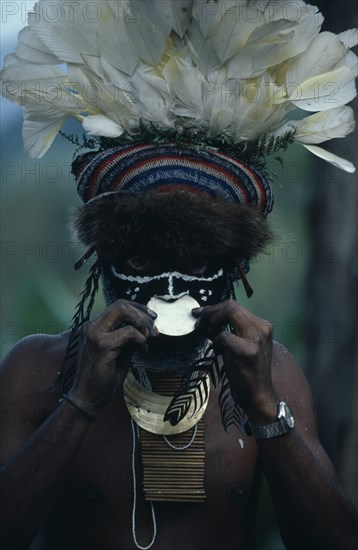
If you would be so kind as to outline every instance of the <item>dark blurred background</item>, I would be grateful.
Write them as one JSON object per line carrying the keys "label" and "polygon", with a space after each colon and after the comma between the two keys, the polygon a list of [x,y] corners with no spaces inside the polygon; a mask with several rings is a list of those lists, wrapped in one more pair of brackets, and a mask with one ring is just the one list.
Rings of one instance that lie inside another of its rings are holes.
{"label": "dark blurred background", "polygon": [[[357,504],[357,436],[358,430],[357,395],[357,215],[357,174],[349,175],[327,164],[316,160],[300,146],[292,146],[284,158],[284,169],[274,157],[269,164],[275,176],[275,208],[271,218],[272,225],[279,237],[278,241],[252,265],[249,279],[255,295],[248,301],[241,287],[237,290],[238,299],[256,314],[274,324],[275,339],[283,343],[300,362],[308,377],[314,393],[321,440],[332,459],[345,489]],[[72,240],[68,226],[70,209],[80,204],[69,168],[75,147],[59,136],[50,150],[42,159],[32,160],[24,156],[21,138],[22,116],[20,110],[2,98],[1,113],[1,344],[3,356],[20,338],[33,333],[58,333],[68,328],[88,269],[75,273],[72,264],[83,252]],[[330,2],[322,0],[316,3],[325,16],[324,29],[337,33],[357,25],[356,3],[352,1]],[[259,550],[278,550],[283,548],[278,536],[268,490],[264,487],[260,503]],[[23,6],[16,16],[2,18],[1,57],[15,49],[17,30],[26,24],[26,9],[30,9],[34,2],[17,2]],[[357,132],[342,140],[322,145],[357,164]],[[69,122],[65,129],[70,132],[81,133],[81,128]],[[98,312],[104,305],[100,295],[95,306]]]}

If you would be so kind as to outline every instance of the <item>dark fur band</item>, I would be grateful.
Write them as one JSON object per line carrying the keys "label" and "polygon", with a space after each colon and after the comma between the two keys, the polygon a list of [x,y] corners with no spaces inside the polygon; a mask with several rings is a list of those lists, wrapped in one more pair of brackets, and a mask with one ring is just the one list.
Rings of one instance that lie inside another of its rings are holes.
{"label": "dark fur band", "polygon": [[231,203],[221,199],[212,200],[204,195],[198,196],[183,192],[174,191],[165,193],[134,194],[121,192],[106,194],[98,197],[77,210],[73,220],[73,225],[79,239],[87,246],[94,246],[102,260],[113,262],[124,257],[141,256],[153,256],[166,258],[168,264],[175,264],[175,268],[212,264],[232,268],[237,260],[250,260],[261,251],[272,239],[272,234],[262,213],[257,209],[247,205]]}

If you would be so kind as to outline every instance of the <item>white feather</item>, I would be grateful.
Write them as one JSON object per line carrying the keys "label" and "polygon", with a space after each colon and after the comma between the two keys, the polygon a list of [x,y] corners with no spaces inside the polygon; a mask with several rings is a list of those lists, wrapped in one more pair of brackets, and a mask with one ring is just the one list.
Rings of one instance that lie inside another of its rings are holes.
{"label": "white feather", "polygon": [[338,36],[343,43],[347,48],[351,48],[357,45],[358,43],[358,30],[357,28],[353,28],[343,32],[339,33]]}
{"label": "white feather", "polygon": [[[66,41],[65,37],[62,36],[51,23],[41,18],[39,8],[36,13],[29,13],[28,20],[30,28],[34,33],[46,46],[53,54],[61,60],[70,63],[81,63],[82,61],[81,55],[69,44]],[[35,8],[39,5],[36,4]]]}
{"label": "white feather", "polygon": [[225,81],[223,71],[215,71],[208,76],[203,92],[202,100],[205,110],[205,117],[210,121],[209,132],[211,136],[217,135],[224,131],[228,131],[232,132],[235,115],[236,104],[238,97],[236,86],[236,82],[233,82],[229,89],[222,85]]}
{"label": "white feather", "polygon": [[18,58],[15,54],[10,54],[6,59],[5,67],[1,73],[2,91],[3,95],[15,102],[25,106],[32,98],[36,98],[41,109],[41,101],[56,101],[61,98],[63,88],[67,87],[68,83],[67,79],[60,69],[53,65],[48,65],[32,64]]}
{"label": "white feather", "polygon": [[165,36],[160,31],[160,27],[166,24],[166,19],[162,17],[157,21],[152,15],[149,19],[145,17],[149,12],[150,5],[156,14],[158,13],[157,4],[154,0],[148,0],[145,2],[139,2],[136,0],[130,3],[130,5],[133,11],[132,16],[124,19],[127,32],[134,49],[141,60],[149,64],[154,65],[158,64],[163,54],[165,46]]}
{"label": "white feather", "polygon": [[[83,63],[82,55],[96,55],[98,49],[96,31],[98,21],[105,19],[110,11],[106,4],[106,0],[88,3],[75,2],[71,4],[68,2],[60,2],[56,0],[50,3],[46,3],[41,0],[34,7],[34,11],[28,14],[28,20],[30,28],[33,34],[45,45],[45,49],[62,61],[69,63]],[[51,16],[51,10],[55,11]]]}
{"label": "white feather", "polygon": [[189,26],[191,19],[193,4],[193,0],[176,0],[170,3],[173,13],[173,29],[182,39]]}
{"label": "white feather", "polygon": [[[282,31],[282,32],[274,30],[267,38],[268,41],[261,43],[260,40],[248,44],[238,52],[232,60],[228,64],[228,77],[233,78],[237,77],[244,78],[254,78],[263,74],[267,69],[283,62],[286,57],[286,49],[288,44],[293,40],[294,34],[294,30],[291,29],[289,32]],[[273,22],[270,26],[274,26]],[[293,27],[290,23],[289,27]]]}
{"label": "white feather", "polygon": [[237,0],[228,0],[220,3],[215,0],[194,0],[192,16],[193,14],[193,20],[199,23],[202,34],[205,38],[211,37],[215,35],[218,29],[218,27],[222,19],[232,19],[232,9],[236,9],[238,2]]}
{"label": "white feather", "polygon": [[304,110],[311,111],[329,110],[344,105],[356,97],[356,90],[354,80],[354,76],[348,67],[342,67],[340,68],[318,76],[310,78],[297,86],[294,86],[289,96],[289,100],[295,105]]}
{"label": "white feather", "polygon": [[[297,55],[306,50],[314,38],[319,32],[324,19],[316,6],[308,5],[302,0],[282,0],[275,2],[270,1],[265,2],[264,15],[266,22],[284,20],[298,23],[297,32],[295,38],[294,48]],[[254,2],[255,5],[259,5],[261,2]],[[292,57],[291,54],[286,57]]]}
{"label": "white feather", "polygon": [[332,33],[328,32],[323,32],[316,37],[310,47],[299,57],[290,63],[287,73],[286,80],[286,84],[290,87],[320,75],[330,72],[346,55],[347,49],[338,37]]}
{"label": "white feather", "polygon": [[133,74],[139,60],[139,57],[128,35],[125,23],[121,18],[115,20],[112,18],[98,23],[98,47],[101,57],[114,67],[129,76]]}
{"label": "white feather", "polygon": [[194,120],[205,120],[204,115],[205,110],[204,101],[205,86],[206,84],[205,80],[201,72],[196,68],[191,67],[183,61],[177,61],[178,66],[179,68],[177,78],[173,87],[172,91],[177,103],[174,106],[174,112],[179,116],[190,118]]}
{"label": "white feather", "polygon": [[126,127],[126,120],[134,115],[135,111],[132,100],[133,88],[127,85],[127,79],[106,81],[95,76],[99,66],[102,70],[102,61],[97,58],[91,58],[91,63],[88,59],[85,67],[71,66],[69,73],[69,77],[73,82],[77,82],[75,89],[83,105],[82,112],[89,114],[87,115],[103,114],[122,126]]}
{"label": "white feather", "polygon": [[[2,74],[2,81],[12,81],[20,83],[29,83],[32,88],[37,82],[40,89],[42,82],[48,83],[66,79],[66,78],[62,71],[55,65],[49,65],[30,63],[18,58],[15,54],[10,54],[7,58],[7,62]],[[26,91],[27,87],[22,87]]]}
{"label": "white feather", "polygon": [[189,50],[191,53],[193,59],[202,73],[206,75],[212,71],[215,71],[221,64],[218,56],[215,50],[215,45],[212,37],[208,38],[204,38],[199,25],[194,20],[187,32]]}
{"label": "white feather", "polygon": [[65,119],[65,117],[55,119],[37,120],[32,120],[31,117],[27,118],[25,114],[25,118],[22,131],[23,140],[25,153],[32,158],[40,158],[45,154],[52,144],[60,129]]}
{"label": "white feather", "polygon": [[[104,0],[70,2],[39,0],[28,17],[29,27],[20,32],[17,53],[6,58],[0,78],[4,95],[25,108],[24,138],[26,150],[33,156],[42,154],[48,149],[64,119],[71,117],[81,121],[88,130],[98,135],[115,136],[125,131],[138,132],[140,120],[153,121],[163,128],[173,127],[182,128],[193,127],[217,137],[223,132],[236,141],[279,135],[295,126],[296,138],[308,143],[345,135],[353,125],[351,111],[342,107],[355,96],[354,78],[357,74],[356,56],[348,49],[357,41],[354,29],[337,36],[331,33],[319,33],[323,18],[316,8],[300,0],[273,2],[266,0]],[[297,108],[320,112],[301,121],[287,120],[288,113]]]}
{"label": "white feather", "polygon": [[[319,13],[315,13],[313,18],[311,10],[302,2],[296,0],[294,5],[290,1],[274,2],[254,2],[251,8],[252,13],[249,6],[243,12],[250,21],[241,26],[247,31],[251,31],[246,36],[244,48],[239,50],[236,58],[231,61],[229,69],[229,77],[236,76],[243,78],[250,78],[261,75],[263,71],[284,61],[297,56],[305,50],[318,33],[323,20]],[[288,18],[292,9],[296,11],[294,16]],[[299,12],[302,18],[296,17]],[[234,67],[237,60],[238,66]],[[255,24],[251,25],[254,20]]]}
{"label": "white feather", "polygon": [[116,123],[108,117],[103,115],[89,115],[91,116],[84,117],[82,121],[83,128],[90,134],[93,135],[102,136],[112,138],[119,137],[123,133],[124,129],[120,125]]}
{"label": "white feather", "polygon": [[354,165],[349,161],[327,151],[322,148],[312,145],[307,145],[303,144],[303,146],[309,151],[320,158],[330,163],[336,167],[341,169],[349,173],[354,173],[356,169]]}
{"label": "white feather", "polygon": [[136,12],[138,15],[138,21],[142,22],[144,21],[151,22],[154,28],[163,36],[169,35],[173,27],[173,12],[171,2],[167,2],[166,0],[150,0],[142,1],[134,0],[132,5],[136,6]]}
{"label": "white feather", "polygon": [[27,87],[26,92],[22,94],[20,100],[24,106],[24,117],[23,132],[24,150],[31,158],[40,158],[47,152],[65,120],[71,116],[76,119],[80,119],[79,113],[83,108],[83,104],[78,96],[71,91],[68,81],[62,79],[59,81],[52,80],[48,82],[43,78],[40,86],[40,81],[26,82]]}
{"label": "white feather", "polygon": [[351,71],[354,78],[357,78],[358,74],[358,59],[356,55],[351,51],[348,51],[346,55],[340,62],[335,65],[335,69],[337,69],[341,67],[348,67]]}
{"label": "white feather", "polygon": [[282,125],[275,133],[276,136],[281,136],[290,131],[295,130],[294,140],[301,143],[312,144],[317,144],[335,138],[343,138],[354,130],[355,124],[354,117],[354,113],[351,107],[343,106],[333,110],[319,112],[312,115],[308,116],[301,120],[291,120]]}
{"label": "white feather", "polygon": [[354,130],[355,127],[354,114],[352,107],[343,106],[333,110],[320,112],[305,118],[298,127],[294,138],[302,143],[314,144],[323,142],[335,138],[343,138]]}
{"label": "white feather", "polygon": [[20,31],[18,38],[18,44],[16,50],[16,55],[22,59],[34,63],[45,64],[55,64],[59,63],[58,57],[52,54],[50,50],[45,45],[33,32],[30,27],[26,27]]}
{"label": "white feather", "polygon": [[[237,22],[242,16],[242,6],[237,5],[225,11],[215,34],[213,38],[216,52],[222,64],[223,63],[232,57],[238,50],[244,46],[248,38],[258,25],[245,18],[245,25],[238,25]],[[260,28],[264,24],[264,20],[259,21]]]}
{"label": "white feather", "polygon": [[168,118],[168,112],[171,102],[169,90],[164,80],[154,73],[153,70],[143,65],[136,73],[132,82],[134,86],[134,98],[136,110],[144,120],[160,123],[164,127],[170,126],[171,124]]}
{"label": "white feather", "polygon": [[209,135],[214,136],[222,132],[226,131],[228,127],[229,127],[233,124],[234,114],[234,110],[229,107],[222,107],[216,110],[215,110],[211,118],[211,122],[209,131]]}
{"label": "white feather", "polygon": [[259,132],[266,133],[273,133],[282,122],[283,118],[292,107],[287,102],[277,106],[271,102],[270,90],[272,82],[269,75],[266,74],[261,77],[245,83],[240,89],[240,96],[236,99],[235,106],[235,139],[242,140],[255,139]]}

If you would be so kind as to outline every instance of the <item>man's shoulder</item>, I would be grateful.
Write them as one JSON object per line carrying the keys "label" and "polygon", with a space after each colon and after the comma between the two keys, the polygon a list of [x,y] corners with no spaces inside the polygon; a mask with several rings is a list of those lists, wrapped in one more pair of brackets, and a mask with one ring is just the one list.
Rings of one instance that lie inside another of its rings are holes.
{"label": "man's shoulder", "polygon": [[304,377],[303,369],[302,368],[296,359],[288,349],[282,344],[276,341],[273,341],[272,356],[272,372],[273,376],[286,377]]}
{"label": "man's shoulder", "polygon": [[69,330],[58,335],[36,334],[28,336],[20,340],[10,351],[4,359],[1,365],[0,374],[2,387],[7,396],[12,394],[17,395],[31,393],[32,389],[41,392],[48,388],[53,386],[56,380],[64,358],[69,337]]}
{"label": "man's shoulder", "polygon": [[272,373],[273,377],[279,376],[280,378],[303,377],[304,379],[304,374],[302,369],[300,365],[296,359],[288,349],[282,344],[276,341],[273,341],[272,358]]}
{"label": "man's shoulder", "polygon": [[306,418],[308,423],[308,418],[310,418],[314,424],[314,405],[312,393],[308,381],[302,368],[290,352],[281,344],[274,341],[272,359],[272,380],[277,396],[287,402],[295,412],[299,411],[299,415]]}

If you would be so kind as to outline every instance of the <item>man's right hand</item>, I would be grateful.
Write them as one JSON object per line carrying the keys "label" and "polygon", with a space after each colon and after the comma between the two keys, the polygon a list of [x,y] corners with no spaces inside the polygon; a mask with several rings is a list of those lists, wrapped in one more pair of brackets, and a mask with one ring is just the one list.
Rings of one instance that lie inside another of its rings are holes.
{"label": "man's right hand", "polygon": [[75,381],[68,395],[84,402],[94,409],[98,410],[108,402],[117,389],[123,382],[128,370],[131,355],[136,348],[146,352],[148,338],[158,336],[158,331],[154,324],[156,314],[143,305],[125,300],[118,300],[112,304],[99,316],[81,326],[77,370]]}

